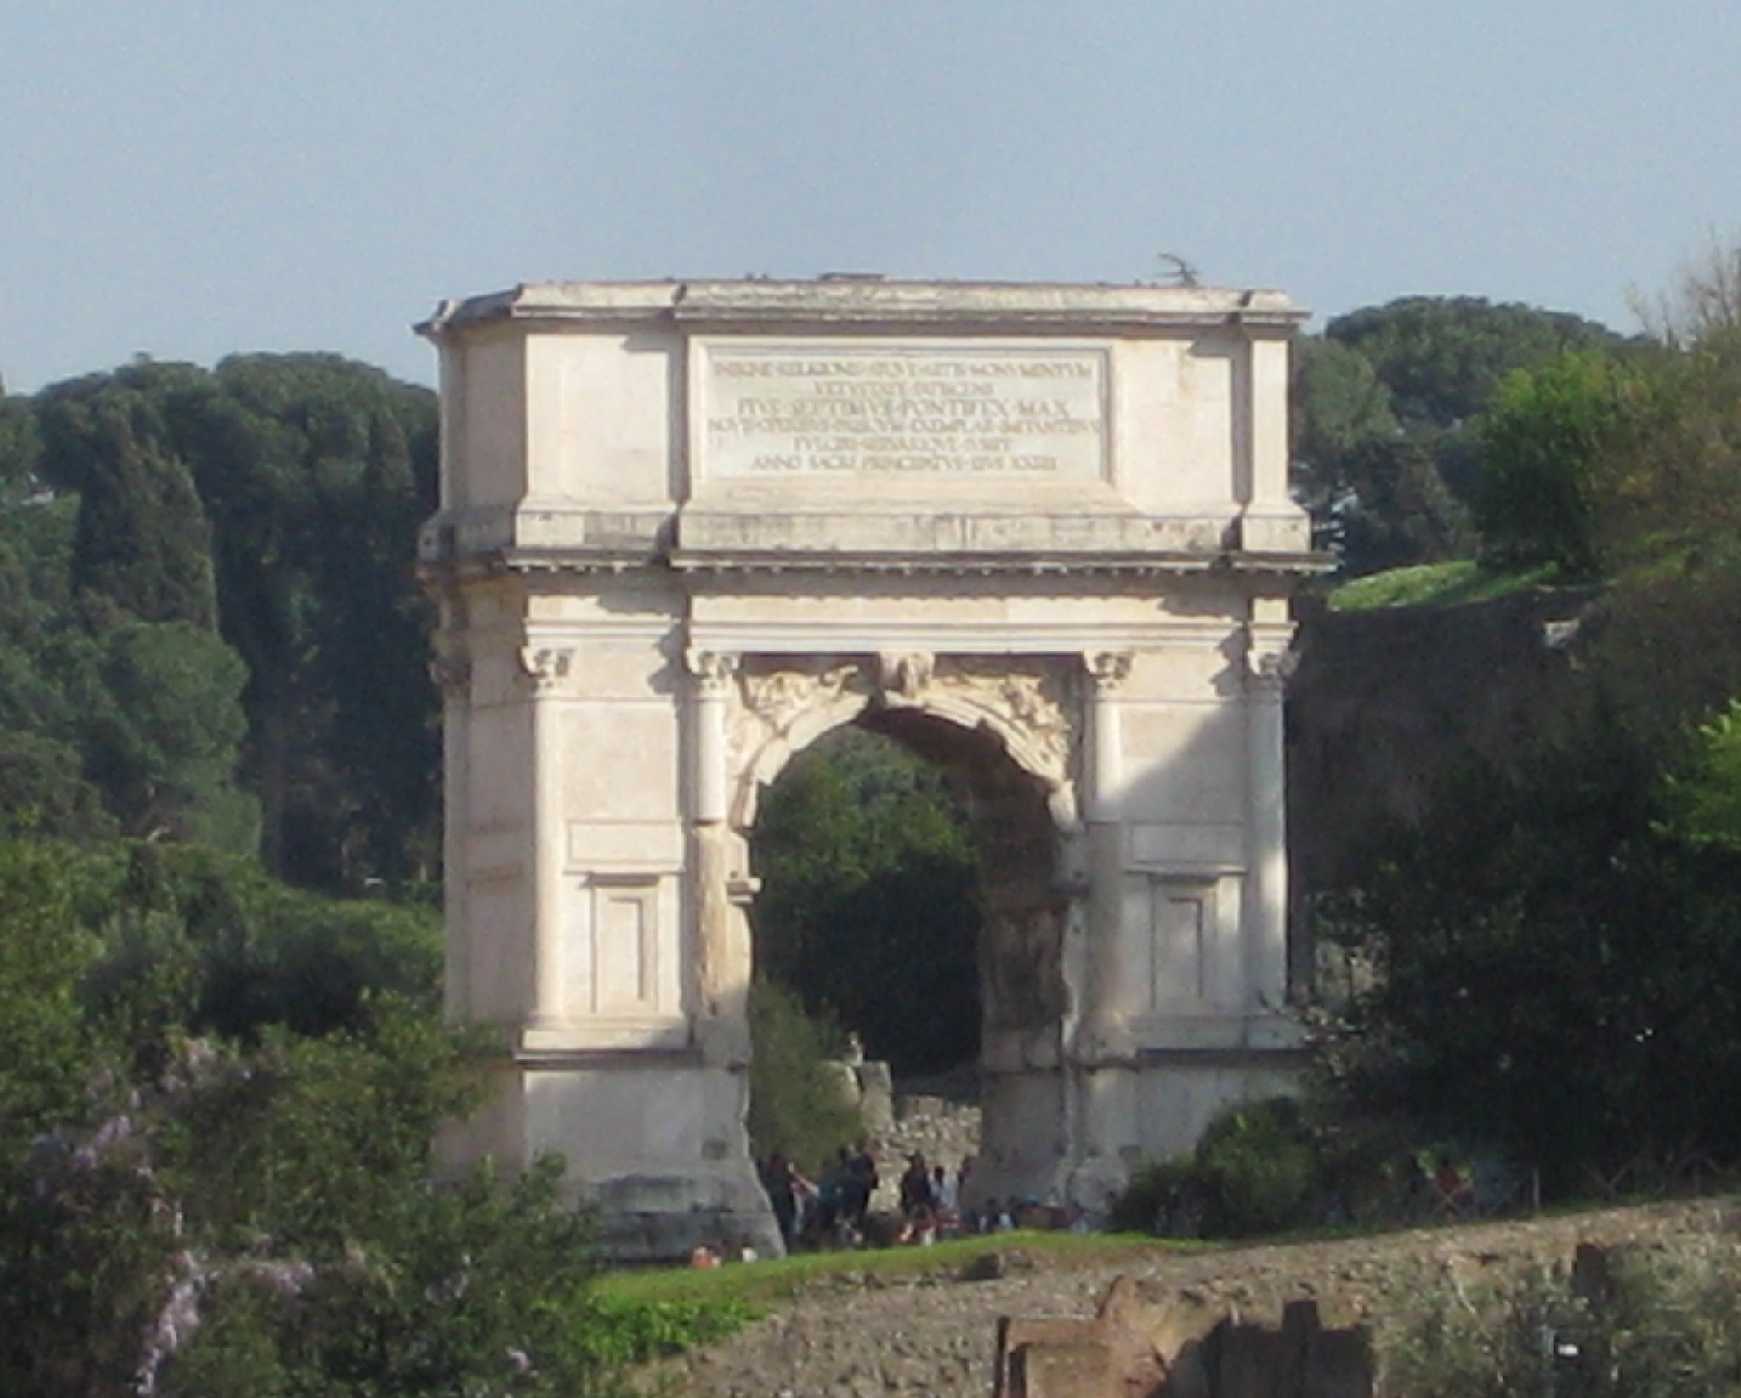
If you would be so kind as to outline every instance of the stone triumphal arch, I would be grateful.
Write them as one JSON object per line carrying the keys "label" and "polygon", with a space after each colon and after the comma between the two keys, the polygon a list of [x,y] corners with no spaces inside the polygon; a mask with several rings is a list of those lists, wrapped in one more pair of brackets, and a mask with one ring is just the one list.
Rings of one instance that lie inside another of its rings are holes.
{"label": "stone triumphal arch", "polygon": [[539,284],[441,306],[421,329],[441,350],[442,508],[422,534],[423,567],[442,608],[436,667],[445,695],[447,994],[452,1017],[504,1026],[510,1041],[489,1107],[445,1143],[455,1158],[489,1151],[510,1165],[559,1149],[621,1252],[672,1255],[698,1239],[743,1236],[777,1247],[746,1149],[750,919],[757,883],[747,852],[759,793],[797,750],[844,723],[865,723],[958,770],[984,819],[984,1189],[1098,1204],[1138,1158],[1187,1147],[1218,1104],[1279,1085],[1290,1073],[1281,708],[1292,587],[1321,564],[1286,487],[1288,340],[1304,314],[1271,291],[901,282],[854,279]]}

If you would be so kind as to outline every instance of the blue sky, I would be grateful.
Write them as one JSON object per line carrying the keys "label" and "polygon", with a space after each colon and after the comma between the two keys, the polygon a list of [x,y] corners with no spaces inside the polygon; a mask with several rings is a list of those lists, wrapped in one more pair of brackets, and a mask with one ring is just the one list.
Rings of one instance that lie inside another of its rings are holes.
{"label": "blue sky", "polygon": [[209,362],[237,349],[334,349],[428,383],[433,353],[407,330],[441,298],[493,290],[522,280],[878,271],[898,275],[1120,282],[1158,276],[1157,251],[1184,253],[1211,284],[1280,286],[1324,316],[1414,293],[1466,293],[1572,310],[1628,329],[1627,288],[1660,289],[1709,235],[1741,231],[1741,4],[1636,2],[1266,3],[1067,3],[526,0],[275,0],[0,0],[0,374],[13,392],[120,363],[137,352]]}

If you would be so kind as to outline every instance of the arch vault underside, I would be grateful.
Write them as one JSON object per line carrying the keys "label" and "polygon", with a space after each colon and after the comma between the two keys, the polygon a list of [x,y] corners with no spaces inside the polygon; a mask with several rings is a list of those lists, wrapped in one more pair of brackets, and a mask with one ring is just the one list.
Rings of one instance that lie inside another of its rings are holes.
{"label": "arch vault underside", "polygon": [[[488,1108],[443,1143],[454,1160],[490,1152],[512,1165],[557,1148],[621,1254],[674,1255],[698,1240],[744,1237],[778,1248],[744,1137],[753,898],[748,839],[761,793],[796,752],[847,722],[878,728],[959,769],[1007,840],[985,867],[982,1189],[1101,1208],[1137,1160],[1187,1148],[1220,1103],[1286,1083],[1295,1062],[1287,999],[1281,707],[1292,585],[1317,566],[1285,486],[1286,339],[1300,314],[1268,294],[884,284],[689,283],[528,288],[443,309],[427,328],[443,355],[443,504],[422,538],[426,577],[443,610],[435,671],[445,691],[447,996],[453,1019],[502,1025],[510,1043]],[[948,403],[972,405],[974,435],[948,435]]]}

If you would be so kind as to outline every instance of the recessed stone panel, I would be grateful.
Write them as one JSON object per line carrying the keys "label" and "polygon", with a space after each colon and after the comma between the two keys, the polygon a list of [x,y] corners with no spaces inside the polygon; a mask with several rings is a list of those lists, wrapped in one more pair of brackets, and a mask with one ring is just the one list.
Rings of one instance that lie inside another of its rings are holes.
{"label": "recessed stone panel", "polygon": [[673,706],[622,702],[614,704],[572,704],[564,714],[562,749],[566,765],[563,813],[570,820],[672,820],[678,816],[678,722]]}

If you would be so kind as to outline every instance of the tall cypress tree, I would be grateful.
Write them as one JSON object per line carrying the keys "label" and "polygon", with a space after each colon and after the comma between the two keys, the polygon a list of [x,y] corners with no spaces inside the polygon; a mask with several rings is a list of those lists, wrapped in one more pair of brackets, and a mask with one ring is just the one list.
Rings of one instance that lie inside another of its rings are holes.
{"label": "tall cypress tree", "polygon": [[87,380],[47,399],[44,421],[47,440],[46,467],[52,477],[77,490],[81,501],[73,548],[72,583],[74,589],[148,622],[184,621],[207,630],[217,627],[217,607],[209,522],[190,473],[170,442],[159,400],[117,375],[105,382]]}

